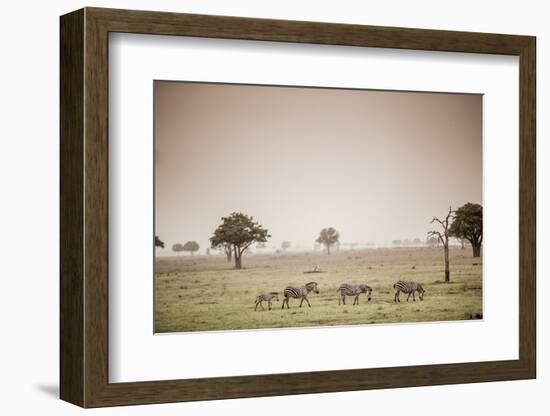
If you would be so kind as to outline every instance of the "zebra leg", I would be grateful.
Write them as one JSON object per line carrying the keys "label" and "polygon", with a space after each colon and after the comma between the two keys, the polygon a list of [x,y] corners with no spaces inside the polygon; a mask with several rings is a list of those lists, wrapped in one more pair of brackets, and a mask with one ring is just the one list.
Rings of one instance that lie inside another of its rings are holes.
{"label": "zebra leg", "polygon": [[410,291],[407,298],[407,302],[409,302],[409,299],[411,295]]}
{"label": "zebra leg", "polygon": [[257,311],[258,303],[258,302],[255,303],[255,307],[254,311]]}
{"label": "zebra leg", "polygon": [[412,294],[413,296],[413,300],[415,303],[415,294],[414,290]]}
{"label": "zebra leg", "polygon": [[338,295],[338,304],[340,307],[341,303],[341,295]]}
{"label": "zebra leg", "polygon": [[353,303],[353,306],[357,304],[358,304],[358,296],[355,296]]}
{"label": "zebra leg", "polygon": [[308,299],[306,298],[308,297],[304,297],[304,298],[306,301],[309,307],[311,307],[311,306]]}
{"label": "zebra leg", "polygon": [[342,296],[342,298],[343,304],[346,305],[345,301],[346,297],[344,293]]}
{"label": "zebra leg", "polygon": [[302,297],[300,303],[299,307],[301,308],[302,306],[303,300],[304,302],[304,297]]}
{"label": "zebra leg", "polygon": [[394,297],[394,302],[400,302],[399,295],[400,294],[400,290],[397,290]]}
{"label": "zebra leg", "polygon": [[271,310],[272,309],[271,305],[272,306],[271,304],[271,300],[269,300],[268,303],[268,310]]}
{"label": "zebra leg", "polygon": [[263,301],[260,302],[260,306],[262,310],[262,311],[266,309],[263,307]]}
{"label": "zebra leg", "polygon": [[281,309],[284,309],[285,303],[289,302],[288,301],[288,299],[289,298],[285,297],[282,303],[282,305]]}

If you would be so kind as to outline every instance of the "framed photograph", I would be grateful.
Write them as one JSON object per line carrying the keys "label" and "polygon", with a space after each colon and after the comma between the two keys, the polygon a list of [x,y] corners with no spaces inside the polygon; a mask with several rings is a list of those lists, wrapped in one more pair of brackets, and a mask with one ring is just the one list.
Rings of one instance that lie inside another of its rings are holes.
{"label": "framed photograph", "polygon": [[61,16],[61,211],[60,398],[83,407],[94,407],[525,379],[536,378],[535,37],[91,8]]}

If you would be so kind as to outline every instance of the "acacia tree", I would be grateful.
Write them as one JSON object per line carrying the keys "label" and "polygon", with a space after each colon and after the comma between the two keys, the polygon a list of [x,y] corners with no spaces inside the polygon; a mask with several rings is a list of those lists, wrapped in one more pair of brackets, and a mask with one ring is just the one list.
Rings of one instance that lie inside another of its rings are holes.
{"label": "acacia tree", "polygon": [[451,207],[449,207],[449,211],[444,220],[434,217],[430,223],[431,224],[436,222],[441,225],[442,231],[433,230],[428,232],[428,238],[433,237],[437,237],[443,246],[444,250],[445,272],[445,282],[450,282],[449,255],[449,228],[450,224],[449,222],[453,213]]}
{"label": "acacia tree", "polygon": [[284,251],[288,250],[291,246],[291,242],[289,241],[283,241],[281,245],[282,250]]}
{"label": "acacia tree", "polygon": [[327,254],[330,255],[330,247],[338,243],[339,243],[339,238],[340,236],[337,230],[332,227],[324,228],[320,231],[320,235],[316,240],[316,242],[325,246],[327,250]]}
{"label": "acacia tree", "polygon": [[187,241],[183,246],[183,250],[186,251],[190,252],[193,257],[194,253],[194,252],[198,251],[200,247],[198,243],[195,241]]}
{"label": "acacia tree", "polygon": [[175,243],[172,247],[172,251],[176,253],[180,253],[180,252],[184,251],[184,247],[183,245],[179,243]]}
{"label": "acacia tree", "polygon": [[155,247],[159,247],[164,248],[165,246],[164,242],[160,240],[161,239],[157,236],[155,236],[154,241],[154,243]]}
{"label": "acacia tree", "polygon": [[250,216],[238,212],[234,212],[227,217],[222,217],[222,222],[214,232],[213,236],[209,239],[213,248],[221,246],[225,249],[229,244],[232,249],[232,253],[235,260],[235,269],[242,269],[242,254],[254,243],[265,243],[270,236],[267,229],[264,228]]}
{"label": "acacia tree", "polygon": [[461,240],[466,240],[470,242],[473,250],[473,257],[480,257],[482,241],[482,212],[483,210],[481,205],[472,203],[467,203],[455,211],[453,221],[449,231],[451,236],[453,236]]}

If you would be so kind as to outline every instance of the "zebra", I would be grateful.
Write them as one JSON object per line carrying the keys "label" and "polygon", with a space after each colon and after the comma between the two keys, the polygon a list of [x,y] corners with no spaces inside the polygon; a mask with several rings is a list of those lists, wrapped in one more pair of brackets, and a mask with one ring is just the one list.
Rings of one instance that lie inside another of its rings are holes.
{"label": "zebra", "polygon": [[256,297],[255,304],[255,312],[257,309],[258,305],[263,309],[261,310],[265,310],[263,306],[263,301],[267,301],[268,303],[268,310],[271,310],[271,304],[272,300],[280,301],[279,300],[279,293],[277,292],[271,292],[267,293],[261,294]]}
{"label": "zebra", "polygon": [[282,305],[282,309],[284,308],[285,302],[289,310],[289,298],[302,299],[299,306],[301,309],[304,299],[310,308],[311,306],[307,298],[308,294],[312,291],[317,294],[319,293],[318,286],[317,282],[308,282],[305,286],[299,287],[295,287],[287,286],[284,290],[284,295],[285,299],[283,301]]}
{"label": "zebra", "polygon": [[413,301],[415,301],[415,292],[418,292],[419,298],[422,302],[425,292],[425,291],[419,283],[413,282],[399,281],[392,286],[396,291],[394,298],[394,302],[400,302],[399,296],[400,292],[406,293],[408,294],[407,303],[412,293],[413,296]]}
{"label": "zebra", "polygon": [[359,304],[359,295],[366,292],[368,301],[372,300],[371,299],[372,288],[370,286],[363,284],[358,285],[354,285],[343,283],[337,290],[340,294],[338,298],[339,304],[340,305],[342,301],[345,306],[345,296],[354,296],[353,305]]}

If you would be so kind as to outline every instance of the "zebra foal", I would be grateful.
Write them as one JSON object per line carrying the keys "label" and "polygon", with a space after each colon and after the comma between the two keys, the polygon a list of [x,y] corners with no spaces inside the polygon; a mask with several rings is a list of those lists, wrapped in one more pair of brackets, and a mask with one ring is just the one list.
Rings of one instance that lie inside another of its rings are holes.
{"label": "zebra foal", "polygon": [[261,294],[256,297],[255,304],[255,311],[257,310],[258,304],[264,311],[263,303],[264,301],[268,302],[268,310],[271,310],[272,302],[271,304],[272,300],[273,300],[279,301],[279,296],[278,292],[271,292],[267,293]]}
{"label": "zebra foal", "polygon": [[282,305],[282,310],[286,304],[289,310],[289,298],[302,299],[299,306],[301,309],[304,299],[310,308],[311,306],[307,298],[308,294],[312,291],[317,294],[319,293],[318,286],[317,282],[308,282],[305,286],[299,287],[295,287],[287,286],[284,290],[284,299]]}
{"label": "zebra foal", "polygon": [[422,302],[425,292],[425,291],[419,283],[412,282],[399,281],[392,286],[396,291],[394,298],[394,302],[400,302],[399,296],[401,292],[408,294],[407,301],[408,303],[411,293],[413,297],[413,301],[415,301],[415,293],[418,292],[419,298]]}
{"label": "zebra foal", "polygon": [[338,288],[337,292],[339,292],[339,298],[338,296],[339,306],[342,302],[345,306],[345,300],[346,296],[354,296],[353,305],[359,304],[359,295],[362,293],[368,294],[366,295],[369,302],[371,299],[372,288],[367,285],[363,284],[359,285],[353,285],[345,283]]}

